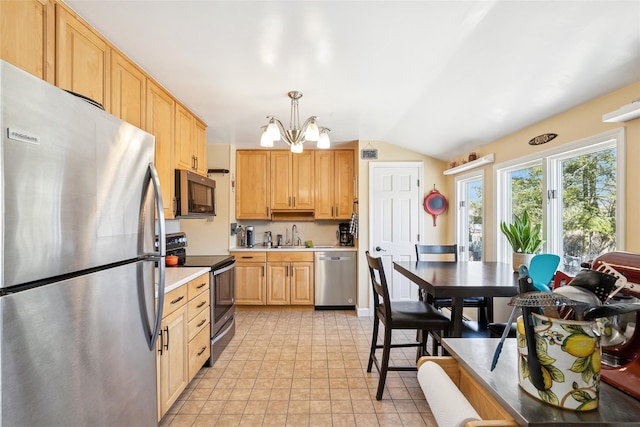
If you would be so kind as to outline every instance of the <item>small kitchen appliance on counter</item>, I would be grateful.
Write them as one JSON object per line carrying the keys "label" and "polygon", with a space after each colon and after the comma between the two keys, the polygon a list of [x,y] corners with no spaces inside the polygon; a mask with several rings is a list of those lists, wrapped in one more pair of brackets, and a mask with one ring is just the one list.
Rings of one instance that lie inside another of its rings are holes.
{"label": "small kitchen appliance on counter", "polygon": [[353,236],[350,231],[350,223],[340,223],[339,226],[338,238],[340,246],[347,246],[351,247],[354,246],[354,241]]}
{"label": "small kitchen appliance on counter", "polygon": [[[602,380],[640,400],[640,331],[638,327],[640,320],[640,312],[634,312],[635,322],[627,321],[624,333],[626,338],[624,342],[614,345],[602,347],[602,368],[600,374]],[[608,252],[595,259],[591,266],[592,269],[596,270],[605,265],[623,275],[628,285],[617,294],[626,302],[640,302],[640,254],[627,252]]]}
{"label": "small kitchen appliance on counter", "polygon": [[250,248],[254,247],[255,241],[255,237],[254,232],[255,234],[254,227],[252,226],[248,226],[245,228],[246,238],[246,247]]}
{"label": "small kitchen appliance on counter", "polygon": [[210,277],[211,343],[211,357],[206,366],[212,366],[219,357],[235,333],[235,271],[236,261],[232,255],[216,255],[194,256],[186,255],[187,239],[185,232],[167,234],[166,239],[167,255],[178,255],[178,266],[187,267],[211,267]]}
{"label": "small kitchen appliance on counter", "polygon": [[263,246],[268,247],[266,248],[271,248],[273,245],[272,239],[272,235],[271,231],[267,231],[264,233],[264,237]]}

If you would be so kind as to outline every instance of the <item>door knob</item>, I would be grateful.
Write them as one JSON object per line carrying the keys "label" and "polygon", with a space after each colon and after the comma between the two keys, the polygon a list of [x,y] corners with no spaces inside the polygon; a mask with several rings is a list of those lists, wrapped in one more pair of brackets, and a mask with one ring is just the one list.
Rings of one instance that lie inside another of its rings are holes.
{"label": "door knob", "polygon": [[376,246],[375,249],[375,251],[379,252],[382,251],[387,251],[379,246]]}

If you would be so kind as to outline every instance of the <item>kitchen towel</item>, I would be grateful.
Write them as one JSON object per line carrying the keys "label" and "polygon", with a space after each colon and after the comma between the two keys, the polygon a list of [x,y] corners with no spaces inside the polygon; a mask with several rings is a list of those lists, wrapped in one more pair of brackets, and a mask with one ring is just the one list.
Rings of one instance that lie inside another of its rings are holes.
{"label": "kitchen towel", "polygon": [[358,216],[355,210],[355,205],[354,207],[349,226],[349,231],[352,236],[357,239],[358,237]]}
{"label": "kitchen towel", "polygon": [[420,366],[417,376],[418,380],[426,399],[439,427],[463,427],[467,422],[472,421],[481,420],[480,416],[456,386],[440,365],[434,362],[428,361]]}

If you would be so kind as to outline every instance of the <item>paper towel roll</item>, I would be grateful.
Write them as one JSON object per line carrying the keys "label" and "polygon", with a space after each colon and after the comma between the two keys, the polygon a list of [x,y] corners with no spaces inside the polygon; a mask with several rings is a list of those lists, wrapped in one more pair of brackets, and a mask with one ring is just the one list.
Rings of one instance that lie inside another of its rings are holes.
{"label": "paper towel roll", "polygon": [[442,368],[435,362],[428,361],[421,365],[418,371],[417,378],[439,427],[463,427],[467,422],[482,419]]}

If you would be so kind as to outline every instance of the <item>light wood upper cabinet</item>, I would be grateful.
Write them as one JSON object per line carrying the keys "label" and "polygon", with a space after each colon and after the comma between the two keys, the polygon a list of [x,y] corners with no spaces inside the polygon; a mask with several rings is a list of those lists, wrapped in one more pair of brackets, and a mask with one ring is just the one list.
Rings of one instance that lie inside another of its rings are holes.
{"label": "light wood upper cabinet", "polygon": [[145,129],[155,136],[155,165],[160,178],[165,217],[168,219],[174,218],[175,207],[174,182],[175,178],[173,162],[174,130],[174,116],[175,102],[171,95],[149,80],[147,84],[146,114]]}
{"label": "light wood upper cabinet", "polygon": [[353,210],[354,192],[354,157],[353,150],[333,150],[329,151],[316,151],[315,156],[315,197],[315,219],[349,219]]}
{"label": "light wood upper cabinet", "polygon": [[179,104],[176,104],[175,113],[175,146],[174,155],[175,167],[178,168],[190,170],[194,170],[195,163],[192,148],[192,143],[194,128],[194,124],[195,118],[188,110]]}
{"label": "light wood upper cabinet", "polygon": [[298,154],[294,154],[289,151],[271,151],[271,210],[313,210],[314,206],[314,151],[307,151]]}
{"label": "light wood upper cabinet", "polygon": [[270,158],[271,152],[266,150],[238,150],[236,156],[236,180],[237,184],[236,193],[236,219],[271,219],[270,212],[270,203],[271,199],[270,194]]}
{"label": "light wood upper cabinet", "polygon": [[140,128],[144,128],[147,95],[146,91],[147,77],[138,67],[122,55],[113,49],[111,52],[111,113],[116,116]]}
{"label": "light wood upper cabinet", "polygon": [[110,105],[110,48],[107,42],[82,21],[60,4],[56,4],[56,85],[61,88],[66,89],[87,97],[103,105],[106,111],[111,112]]}
{"label": "light wood upper cabinet", "polygon": [[47,0],[28,0],[14,1],[0,0],[0,58],[38,77],[51,83],[55,83],[55,13],[53,1]]}
{"label": "light wood upper cabinet", "polygon": [[194,140],[194,151],[196,158],[196,172],[202,175],[207,176],[207,138],[206,133],[207,129],[207,125],[203,122],[197,118],[195,118]]}
{"label": "light wood upper cabinet", "polygon": [[181,105],[176,102],[175,122],[176,120],[175,137],[175,144],[174,159],[176,168],[189,170],[206,176],[207,171],[206,158],[206,125],[194,116],[191,112]]}

